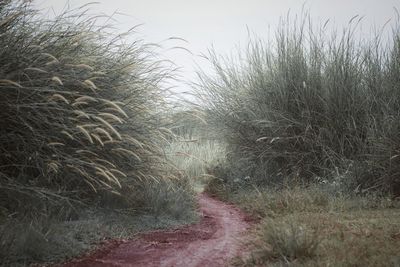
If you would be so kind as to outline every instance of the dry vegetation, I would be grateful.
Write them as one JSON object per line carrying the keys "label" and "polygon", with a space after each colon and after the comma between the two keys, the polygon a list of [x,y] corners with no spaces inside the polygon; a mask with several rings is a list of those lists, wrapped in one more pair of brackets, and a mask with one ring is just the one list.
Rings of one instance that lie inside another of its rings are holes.
{"label": "dry vegetation", "polygon": [[399,107],[400,37],[397,25],[393,25],[391,39],[382,41],[383,37],[378,35],[370,40],[360,40],[354,36],[356,17],[342,34],[329,35],[324,27],[316,27],[307,18],[283,21],[273,41],[254,40],[249,43],[247,51],[235,60],[223,58],[212,52],[209,57],[216,70],[215,77],[200,74],[199,94],[210,113],[215,125],[219,125],[228,146],[227,180],[231,181],[249,176],[258,184],[280,184],[286,179],[313,183],[321,179],[330,183],[339,182],[343,190],[384,191],[395,195],[399,195],[399,152],[398,119]]}
{"label": "dry vegetation", "polygon": [[205,182],[209,181],[210,175],[208,169],[224,159],[225,153],[225,144],[215,137],[216,135],[211,129],[207,122],[207,116],[205,112],[202,112],[195,108],[190,109],[187,107],[180,111],[170,114],[172,129],[175,135],[173,141],[167,146],[165,151],[168,159],[177,169],[181,174],[186,176],[196,189],[201,191]]}
{"label": "dry vegetation", "polygon": [[400,36],[398,24],[393,24],[389,40],[378,34],[370,40],[360,40],[354,34],[360,22],[356,16],[349,24],[349,28],[338,34],[327,35],[326,25],[317,28],[305,15],[305,19],[285,20],[277,32],[274,41],[252,40],[244,54],[231,59],[210,53],[209,58],[215,69],[216,76],[201,74],[197,85],[199,96],[205,103],[212,122],[226,144],[226,157],[209,170],[214,177],[209,181],[206,190],[210,193],[239,205],[260,222],[246,243],[250,248],[250,256],[234,260],[238,266],[400,266],[399,225],[400,220],[399,137]]}
{"label": "dry vegetation", "polygon": [[400,87],[400,37],[397,24],[393,26],[392,39],[385,47],[379,35],[372,41],[357,42],[354,36],[354,20],[342,35],[326,36],[324,27],[317,28],[300,20],[283,22],[274,42],[251,41],[245,56],[236,61],[223,59],[211,52],[210,61],[215,65],[216,77],[201,74],[197,89],[206,106],[172,111],[164,104],[162,83],[172,75],[154,53],[155,47],[140,40],[126,42],[130,34],[115,35],[109,26],[98,27],[95,19],[88,17],[84,8],[67,12],[51,20],[43,19],[25,2],[7,0],[0,2],[0,106],[0,265],[58,261],[80,254],[104,238],[131,236],[138,231],[192,221],[194,206],[192,184],[208,183],[206,189],[209,193],[237,204],[260,222],[246,243],[251,249],[249,257],[236,259],[234,264],[244,266],[400,266],[400,206],[399,202],[400,140],[399,133]]}
{"label": "dry vegetation", "polygon": [[[164,68],[155,51],[155,46],[134,38],[131,33],[116,35],[111,25],[98,26],[97,19],[86,15],[87,7],[67,11],[53,19],[45,19],[32,9],[28,1],[6,1],[0,2],[0,89],[1,93],[0,130],[0,257],[3,264],[38,262],[46,260],[59,260],[76,254],[101,238],[119,235],[114,231],[96,231],[112,221],[112,230],[126,225],[121,220],[130,213],[133,226],[139,214],[154,214],[157,218],[164,215],[174,219],[188,220],[193,209],[192,191],[187,181],[165,158],[163,149],[172,132],[163,126],[167,123],[161,83],[171,75],[171,71]],[[157,220],[132,230],[161,226]],[[110,212],[110,221],[97,219]],[[92,232],[88,221],[93,221]]]}
{"label": "dry vegetation", "polygon": [[251,248],[250,255],[244,258],[238,258],[232,263],[237,266],[398,266],[400,262],[400,232],[398,227],[400,219],[400,202],[391,200],[380,196],[369,195],[361,197],[349,196],[333,196],[323,188],[319,186],[304,188],[296,186],[279,190],[256,188],[252,190],[242,190],[235,193],[230,193],[227,200],[236,203],[260,221],[247,240],[245,245]]}

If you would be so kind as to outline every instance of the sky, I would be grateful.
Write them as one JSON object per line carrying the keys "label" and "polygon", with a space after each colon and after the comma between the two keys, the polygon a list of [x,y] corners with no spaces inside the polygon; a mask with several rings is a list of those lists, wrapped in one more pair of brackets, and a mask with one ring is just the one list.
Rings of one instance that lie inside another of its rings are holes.
{"label": "sky", "polygon": [[[249,38],[249,31],[264,39],[272,36],[281,18],[289,14],[300,14],[303,8],[310,13],[312,20],[317,23],[323,23],[329,19],[332,26],[340,28],[348,24],[349,20],[356,15],[363,16],[361,34],[368,35],[374,27],[381,27],[390,19],[395,20],[396,16],[395,8],[400,9],[400,4],[398,0],[310,0],[306,1],[296,0],[97,0],[98,4],[91,5],[92,14],[101,13],[114,16],[117,21],[116,26],[122,32],[136,25],[140,25],[137,30],[138,36],[148,42],[161,43],[164,48],[163,57],[172,61],[180,68],[182,80],[173,82],[176,92],[190,92],[190,87],[186,84],[196,80],[195,69],[200,68],[211,74],[211,66],[199,55],[206,53],[209,48],[213,47],[218,54],[227,55],[234,53],[238,46],[244,46]],[[59,13],[68,5],[73,8],[94,1],[80,0],[33,0],[34,5],[39,8],[48,16]],[[164,41],[171,37],[178,37],[187,41],[175,40]],[[182,47],[186,49],[169,49],[173,47]]]}

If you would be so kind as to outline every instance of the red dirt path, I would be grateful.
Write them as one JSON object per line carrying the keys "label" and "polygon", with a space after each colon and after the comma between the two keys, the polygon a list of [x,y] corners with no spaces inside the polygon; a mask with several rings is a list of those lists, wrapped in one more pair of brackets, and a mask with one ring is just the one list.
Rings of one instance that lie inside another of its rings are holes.
{"label": "red dirt path", "polygon": [[169,267],[186,267],[205,266],[209,267],[220,266],[229,266],[229,260],[240,253],[241,238],[250,225],[244,214],[238,209],[233,206],[220,201],[201,193],[199,196],[200,211],[201,219],[200,223],[187,226],[175,229],[149,232],[141,235],[138,239],[127,241],[115,241],[110,243],[86,257],[81,259],[75,260],[64,265],[64,267],[103,266],[114,266]]}

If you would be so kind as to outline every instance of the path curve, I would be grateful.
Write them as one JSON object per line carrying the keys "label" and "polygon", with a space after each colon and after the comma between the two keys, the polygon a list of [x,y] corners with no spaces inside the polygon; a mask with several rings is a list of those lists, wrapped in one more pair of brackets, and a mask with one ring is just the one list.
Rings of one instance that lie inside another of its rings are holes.
{"label": "path curve", "polygon": [[115,241],[102,248],[85,258],[76,260],[65,264],[64,267],[104,266],[117,267],[139,266],[144,267],[180,267],[188,267],[207,266],[211,267],[228,266],[229,260],[240,253],[241,239],[244,233],[250,225],[244,213],[232,205],[227,204],[204,194],[200,194],[199,199],[200,213],[201,219],[200,223],[186,226],[170,230],[154,231],[143,234],[137,239],[123,242],[121,241]]}

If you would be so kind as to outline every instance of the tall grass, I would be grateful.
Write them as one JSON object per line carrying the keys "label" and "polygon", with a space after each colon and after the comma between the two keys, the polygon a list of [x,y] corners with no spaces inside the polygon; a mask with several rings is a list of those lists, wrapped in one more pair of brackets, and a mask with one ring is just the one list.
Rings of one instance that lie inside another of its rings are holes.
{"label": "tall grass", "polygon": [[150,182],[168,181],[175,176],[167,165],[161,148],[170,134],[163,126],[163,90],[159,84],[171,75],[162,65],[154,51],[154,46],[137,39],[130,43],[126,41],[131,34],[113,34],[111,26],[98,26],[97,20],[86,15],[86,7],[68,11],[50,20],[44,19],[37,14],[26,1],[2,1],[0,8],[0,89],[1,93],[0,130],[0,207],[10,214],[20,209],[46,211],[53,205],[66,204],[89,203],[135,205],[135,193]]}
{"label": "tall grass", "polygon": [[225,153],[225,145],[217,137],[214,131],[210,131],[208,114],[193,105],[189,106],[183,107],[178,111],[169,113],[170,123],[174,136],[169,145],[165,147],[165,152],[168,159],[175,168],[182,176],[187,177],[192,184],[196,189],[201,189],[204,184],[211,177],[209,170],[219,162],[224,159]]}
{"label": "tall grass", "polygon": [[[165,157],[164,147],[172,135],[165,115],[167,107],[164,98],[166,94],[165,81],[173,77],[172,71],[166,68],[156,51],[158,46],[138,39],[130,32],[117,35],[112,25],[104,25],[96,18],[88,15],[89,6],[66,11],[53,19],[46,19],[31,7],[29,1],[17,1],[7,0],[0,2],[0,227],[0,265],[5,264],[40,262],[48,260],[62,260],[67,256],[75,256],[104,237],[115,237],[124,232],[130,233],[139,215],[145,213],[186,222],[193,219],[194,198],[187,179],[177,171]],[[157,220],[133,229],[145,229],[163,226],[162,220]],[[111,224],[118,230],[106,232],[98,230]],[[112,223],[98,218],[110,215],[115,218]],[[67,222],[74,221],[76,228],[70,229]],[[89,227],[91,220],[98,221],[93,229]],[[118,222],[120,218],[130,222],[125,224]]]}
{"label": "tall grass", "polygon": [[312,182],[323,177],[331,182],[339,176],[346,174],[342,187],[351,190],[367,190],[378,189],[400,194],[398,174],[400,169],[398,162],[399,149],[398,130],[399,96],[397,91],[400,85],[399,74],[399,58],[400,37],[397,24],[393,26],[392,40],[386,45],[379,34],[370,40],[360,40],[355,34],[359,22],[355,17],[342,33],[327,34],[326,25],[316,27],[306,15],[304,19],[288,19],[282,22],[272,42],[254,39],[249,43],[245,56],[231,59],[222,58],[211,51],[209,58],[214,67],[216,75],[212,77],[200,73],[198,87],[200,94],[216,123],[220,125],[228,144],[228,164],[231,180],[250,177],[259,184],[281,183],[286,179],[302,182]]}
{"label": "tall grass", "polygon": [[217,165],[219,161],[223,160],[225,150],[223,144],[215,140],[201,139],[193,139],[191,140],[184,137],[180,137],[169,146],[166,150],[167,156],[169,159],[177,168],[182,174],[187,176],[195,185],[206,181],[210,178],[209,170],[212,166]]}

